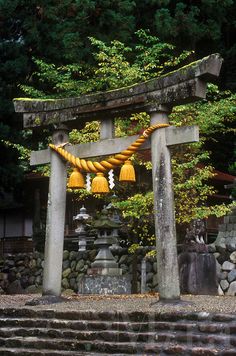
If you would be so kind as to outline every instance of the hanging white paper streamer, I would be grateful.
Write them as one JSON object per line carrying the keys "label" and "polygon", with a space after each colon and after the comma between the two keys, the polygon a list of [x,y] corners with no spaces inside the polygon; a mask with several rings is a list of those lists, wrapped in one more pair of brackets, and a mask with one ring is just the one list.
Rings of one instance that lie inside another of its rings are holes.
{"label": "hanging white paper streamer", "polygon": [[91,177],[90,173],[87,173],[86,176],[86,189],[89,193],[91,190]]}
{"label": "hanging white paper streamer", "polygon": [[111,169],[108,173],[108,178],[110,190],[111,188],[112,190],[115,185],[114,180],[114,176],[113,169]]}

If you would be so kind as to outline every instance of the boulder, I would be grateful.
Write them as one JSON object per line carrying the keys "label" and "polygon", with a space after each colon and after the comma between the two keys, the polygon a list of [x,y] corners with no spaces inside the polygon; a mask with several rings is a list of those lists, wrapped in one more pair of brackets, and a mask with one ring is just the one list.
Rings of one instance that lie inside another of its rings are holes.
{"label": "boulder", "polygon": [[220,283],[220,285],[223,291],[226,291],[228,289],[229,285],[228,281],[225,279],[226,280],[221,280]]}
{"label": "boulder", "polygon": [[227,292],[226,291],[226,295],[231,296],[235,296],[236,294],[236,281],[235,281],[231,283]]}
{"label": "boulder", "polygon": [[231,262],[236,264],[236,251],[235,251],[231,253],[230,256],[230,260]]}
{"label": "boulder", "polygon": [[228,275],[228,279],[229,283],[234,282],[232,281],[236,280],[236,269],[234,269],[230,271]]}
{"label": "boulder", "polygon": [[235,264],[231,262],[227,261],[225,261],[222,266],[222,270],[226,271],[230,271],[234,269],[235,268]]}

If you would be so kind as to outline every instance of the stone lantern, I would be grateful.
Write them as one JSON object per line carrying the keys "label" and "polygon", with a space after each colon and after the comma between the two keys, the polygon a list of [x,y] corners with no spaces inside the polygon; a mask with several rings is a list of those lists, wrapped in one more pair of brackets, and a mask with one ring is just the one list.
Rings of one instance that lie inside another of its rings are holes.
{"label": "stone lantern", "polygon": [[97,274],[108,275],[121,275],[122,273],[121,269],[118,268],[118,264],[115,260],[109,247],[117,243],[117,239],[118,231],[121,225],[121,221],[115,221],[108,215],[108,211],[105,207],[101,212],[101,216],[93,222],[93,228],[97,230],[98,237],[93,244],[98,247],[99,251],[94,261],[91,265],[91,269]]}
{"label": "stone lantern", "polygon": [[73,217],[73,220],[77,222],[77,227],[75,230],[79,240],[78,245],[79,248],[77,249],[80,251],[85,251],[86,249],[87,244],[88,240],[91,240],[91,237],[88,236],[88,222],[91,218],[91,217],[87,212],[86,208],[83,205],[82,208],[80,210],[79,214]]}
{"label": "stone lantern", "polygon": [[118,265],[110,249],[110,246],[117,242],[117,238],[118,230],[121,226],[121,222],[116,221],[109,215],[108,210],[104,208],[99,218],[94,220],[92,226],[97,232],[97,238],[93,244],[98,247],[98,252],[94,261],[91,265],[91,268],[87,270],[87,274],[80,281],[78,285],[78,294],[131,294],[131,285],[130,276],[126,275],[122,275],[122,269],[118,267]]}

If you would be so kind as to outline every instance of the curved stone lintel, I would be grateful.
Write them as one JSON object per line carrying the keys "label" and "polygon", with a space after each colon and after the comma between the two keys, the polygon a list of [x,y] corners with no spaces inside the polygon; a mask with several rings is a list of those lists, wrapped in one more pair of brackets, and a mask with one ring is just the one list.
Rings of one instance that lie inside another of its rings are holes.
{"label": "curved stone lintel", "polygon": [[160,77],[124,88],[72,98],[43,100],[22,98],[14,99],[15,111],[24,113],[24,127],[26,128],[43,126],[65,122],[73,122],[74,126],[88,120],[102,119],[104,117],[124,116],[130,113],[145,111],[151,105],[176,105],[194,101],[205,97],[206,91],[206,83],[215,79],[219,74],[222,62],[222,58],[218,54],[214,54]]}

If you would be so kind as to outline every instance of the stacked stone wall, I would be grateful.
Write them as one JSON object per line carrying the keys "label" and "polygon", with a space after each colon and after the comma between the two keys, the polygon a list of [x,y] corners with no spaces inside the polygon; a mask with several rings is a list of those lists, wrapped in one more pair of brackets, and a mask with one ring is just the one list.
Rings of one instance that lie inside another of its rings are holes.
{"label": "stacked stone wall", "polygon": [[[42,253],[36,252],[34,253],[26,254],[6,255],[0,262],[0,293],[14,294],[17,293],[24,293],[41,292],[42,286],[44,261]],[[83,277],[94,260],[97,253],[97,250],[90,250],[81,252],[65,250],[63,254],[62,288],[63,291],[68,290],[77,292],[78,284]],[[141,284],[141,262],[142,260],[150,249],[146,248],[142,248],[137,251],[137,263],[135,267],[133,254],[129,254],[127,249],[117,249],[113,251],[113,254],[123,271],[124,275],[130,275],[132,281],[137,279],[137,292],[140,292]],[[152,257],[148,257],[146,260],[146,279],[147,283],[146,288],[147,291],[157,291],[157,267],[156,258]]]}
{"label": "stacked stone wall", "polygon": [[234,210],[228,215],[224,217],[224,222],[219,227],[219,232],[217,238],[215,242],[211,247],[216,259],[217,263],[217,272],[219,284],[218,293],[220,295],[228,295],[232,296],[236,295],[236,209],[232,209]]}

